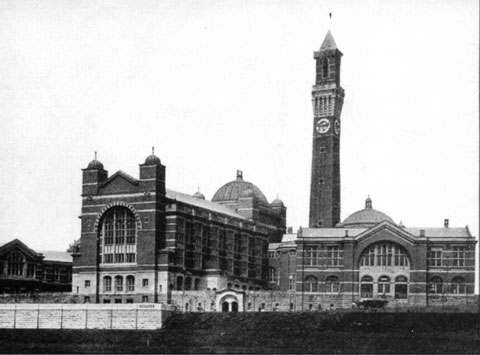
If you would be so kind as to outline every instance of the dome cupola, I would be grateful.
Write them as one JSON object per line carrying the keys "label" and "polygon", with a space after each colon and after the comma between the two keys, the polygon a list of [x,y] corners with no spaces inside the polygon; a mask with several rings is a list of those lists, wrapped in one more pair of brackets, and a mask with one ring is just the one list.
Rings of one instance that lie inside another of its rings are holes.
{"label": "dome cupola", "polygon": [[104,168],[103,164],[98,160],[97,159],[97,152],[95,152],[95,156],[94,160],[91,161],[88,165],[87,169],[90,170],[103,170]]}
{"label": "dome cupola", "polygon": [[269,204],[265,196],[259,188],[252,183],[243,180],[243,173],[241,170],[237,170],[236,180],[230,182],[222,186],[214,195],[212,199],[213,202],[217,202],[236,201],[241,197],[254,197],[260,201]]}
{"label": "dome cupola", "polygon": [[152,147],[152,154],[147,157],[145,161],[144,165],[161,165],[161,161],[160,160],[154,153],[154,147]]}
{"label": "dome cupola", "polygon": [[336,228],[337,227],[350,228],[370,228],[379,223],[386,221],[395,224],[392,218],[380,211],[373,209],[372,205],[372,201],[370,197],[368,197],[365,202],[365,208],[354,213],[349,216],[341,223],[337,224]]}
{"label": "dome cupola", "polygon": [[205,200],[205,196],[201,193],[199,187],[197,191],[197,192],[193,194],[193,197],[198,199],[202,199]]}

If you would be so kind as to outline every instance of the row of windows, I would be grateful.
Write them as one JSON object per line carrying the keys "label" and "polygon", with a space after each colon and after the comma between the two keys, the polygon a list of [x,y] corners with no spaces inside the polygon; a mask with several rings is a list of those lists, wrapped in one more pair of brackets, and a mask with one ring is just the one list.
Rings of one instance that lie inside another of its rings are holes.
{"label": "row of windows", "polygon": [[12,251],[6,258],[5,262],[0,264],[0,270],[6,271],[6,277],[23,277],[48,281],[56,281],[67,282],[71,280],[71,270],[66,267],[62,267],[55,265],[42,265],[40,269],[38,269],[36,264],[28,262],[26,256],[17,251]]}
{"label": "row of windows", "polygon": [[288,251],[281,252],[279,251],[268,251],[268,258],[270,259],[274,259],[279,257],[283,254],[289,253],[287,254],[291,257],[295,257],[297,253],[296,254],[296,250],[290,250]]}
{"label": "row of windows", "polygon": [[467,248],[458,246],[457,247],[453,247],[451,251],[447,251],[440,247],[435,247],[429,248],[428,255],[428,265],[431,267],[439,267],[446,266],[459,267],[463,267],[467,265],[468,253]]}
{"label": "row of windows", "polygon": [[225,230],[221,228],[207,226],[199,222],[193,223],[181,219],[177,219],[176,226],[176,237],[178,242],[184,242],[189,245],[194,244],[232,252],[243,253],[247,253],[252,256],[260,256],[264,257],[264,252],[268,246],[266,241],[259,240],[246,234],[237,233],[231,230]]}
{"label": "row of windows", "polygon": [[328,246],[325,248],[319,248],[315,246],[305,248],[305,253],[303,262],[305,266],[321,266],[319,265],[328,266],[339,266],[343,265],[343,254],[344,252],[342,248],[338,246]]}
{"label": "row of windows", "polygon": [[404,250],[399,246],[394,244],[386,243],[381,243],[370,246],[370,248],[366,250],[361,258],[360,265],[363,266],[409,266],[409,261],[407,256]]}
{"label": "row of windows", "polygon": [[438,276],[433,276],[430,280],[428,287],[428,292],[434,294],[452,293],[455,294],[466,294],[466,286],[465,279],[459,276],[452,279],[449,289],[447,285],[445,285],[442,278]]}

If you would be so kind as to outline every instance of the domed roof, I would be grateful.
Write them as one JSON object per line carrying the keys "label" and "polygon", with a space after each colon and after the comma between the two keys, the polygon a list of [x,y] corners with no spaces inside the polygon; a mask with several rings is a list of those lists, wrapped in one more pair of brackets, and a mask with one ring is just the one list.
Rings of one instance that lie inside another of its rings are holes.
{"label": "domed roof", "polygon": [[146,159],[144,164],[147,165],[160,165],[161,163],[160,159],[155,155],[153,154],[149,156]]}
{"label": "domed roof", "polygon": [[[252,196],[263,202],[268,203],[266,197],[258,187],[251,183],[243,180],[243,174],[241,170],[237,170],[237,176],[236,180],[230,182],[222,186],[214,195],[212,199],[213,202],[238,200],[239,197],[248,197]],[[246,190],[251,190],[251,193]]]}
{"label": "domed roof", "polygon": [[274,207],[284,207],[284,205],[283,201],[277,198],[273,202],[272,200],[271,206]]}
{"label": "domed roof", "polygon": [[205,197],[200,191],[199,189],[197,192],[193,194],[193,197],[196,198],[205,200]]}
{"label": "domed roof", "polygon": [[161,163],[160,159],[155,155],[154,154],[154,147],[152,147],[152,154],[147,157],[145,161],[144,165],[160,165]]}
{"label": "domed roof", "polygon": [[349,228],[368,228],[372,227],[377,224],[384,221],[388,221],[391,223],[395,224],[392,218],[380,211],[376,210],[372,208],[372,200],[368,197],[365,204],[365,209],[356,212],[347,217],[343,222],[337,225],[338,227]]}
{"label": "domed roof", "polygon": [[88,165],[87,169],[94,170],[103,170],[103,165],[99,160],[95,159],[96,160],[92,160]]}

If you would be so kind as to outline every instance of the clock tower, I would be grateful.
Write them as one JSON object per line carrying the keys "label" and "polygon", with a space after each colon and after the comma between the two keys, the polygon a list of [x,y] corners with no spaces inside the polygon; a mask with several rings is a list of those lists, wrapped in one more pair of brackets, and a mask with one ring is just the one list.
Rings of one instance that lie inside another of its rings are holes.
{"label": "clock tower", "polygon": [[320,227],[331,228],[340,222],[340,120],[344,96],[344,91],[340,84],[340,71],[342,54],[338,49],[332,35],[329,30],[320,49],[314,52],[314,58],[316,62],[316,78],[312,90],[313,118],[313,138],[311,184],[310,201],[309,228],[315,228]]}

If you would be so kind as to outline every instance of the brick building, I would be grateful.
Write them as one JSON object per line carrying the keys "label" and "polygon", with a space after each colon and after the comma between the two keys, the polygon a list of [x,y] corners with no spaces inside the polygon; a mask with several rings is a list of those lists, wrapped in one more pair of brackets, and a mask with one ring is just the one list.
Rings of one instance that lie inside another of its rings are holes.
{"label": "brick building", "polygon": [[41,292],[71,292],[72,270],[72,259],[69,253],[59,252],[44,252],[42,253],[34,251],[18,239],[15,239],[0,246],[0,294],[11,294]]}
{"label": "brick building", "polygon": [[238,170],[236,179],[221,187],[210,202],[198,191],[193,196],[165,189],[165,167],[153,153],[140,166],[140,177],[136,179],[121,171],[109,176],[102,163],[95,159],[83,170],[82,221],[80,242],[73,256],[74,263],[73,292],[87,302],[117,303],[170,301],[172,292],[195,290],[218,290],[228,288],[240,290],[259,290],[267,287],[267,251],[269,241],[279,240],[285,231],[286,209],[280,200],[274,200],[270,205],[262,192],[253,184],[243,180],[243,173]]}

